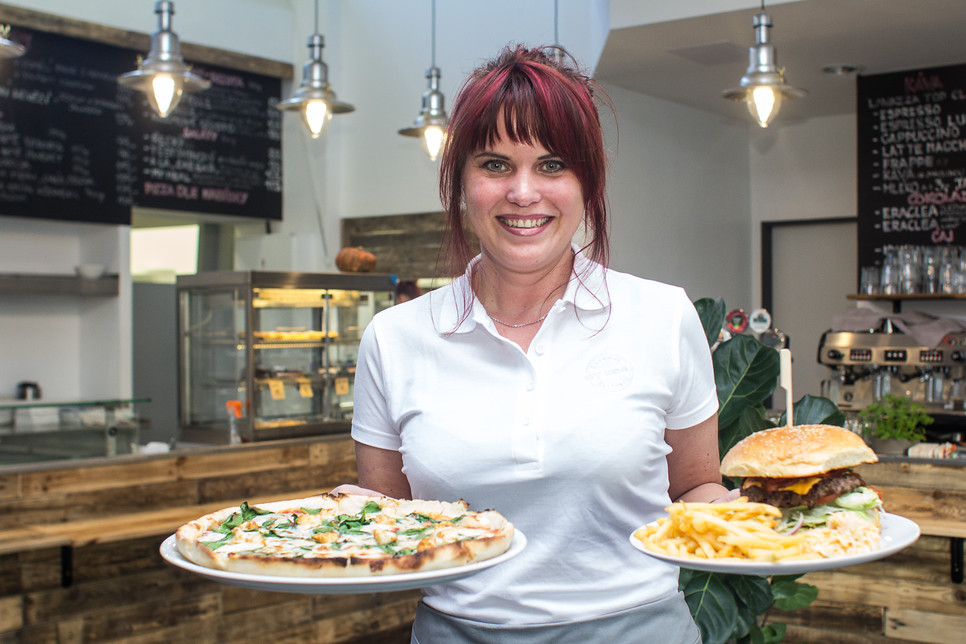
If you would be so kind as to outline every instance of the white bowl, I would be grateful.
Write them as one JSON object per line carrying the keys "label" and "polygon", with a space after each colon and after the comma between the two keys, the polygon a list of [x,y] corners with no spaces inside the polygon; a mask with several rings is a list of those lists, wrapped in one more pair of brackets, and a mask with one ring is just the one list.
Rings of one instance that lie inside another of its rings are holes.
{"label": "white bowl", "polygon": [[76,273],[82,278],[87,279],[98,279],[105,273],[105,266],[101,264],[87,263],[79,265],[75,269]]}

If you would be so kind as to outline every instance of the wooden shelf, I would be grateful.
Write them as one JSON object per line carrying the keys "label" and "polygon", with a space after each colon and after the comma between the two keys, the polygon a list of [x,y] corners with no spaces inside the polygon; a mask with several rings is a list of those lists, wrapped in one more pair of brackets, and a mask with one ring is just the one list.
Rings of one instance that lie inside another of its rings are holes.
{"label": "wooden shelf", "polygon": [[891,301],[914,300],[962,300],[966,299],[966,294],[940,294],[905,293],[892,295],[882,294],[875,294],[871,295],[865,294],[851,294],[845,296],[850,300],[872,300]]}
{"label": "wooden shelf", "polygon": [[0,295],[56,295],[101,297],[117,296],[119,292],[119,279],[117,275],[106,275],[96,279],[86,279],[73,275],[11,274],[0,274]]}

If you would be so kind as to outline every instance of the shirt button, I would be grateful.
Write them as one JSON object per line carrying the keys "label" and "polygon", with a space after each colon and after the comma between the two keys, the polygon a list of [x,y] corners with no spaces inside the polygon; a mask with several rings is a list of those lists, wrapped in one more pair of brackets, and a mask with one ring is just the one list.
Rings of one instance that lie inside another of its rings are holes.
{"label": "shirt button", "polygon": [[545,346],[541,344],[535,347],[535,353],[538,355],[543,355],[545,351]]}
{"label": "shirt button", "polygon": [[529,426],[530,424],[530,418],[523,418],[522,423],[523,426]]}
{"label": "shirt button", "polygon": [[527,391],[533,391],[535,388],[535,382],[531,381],[527,383],[527,388],[526,386]]}

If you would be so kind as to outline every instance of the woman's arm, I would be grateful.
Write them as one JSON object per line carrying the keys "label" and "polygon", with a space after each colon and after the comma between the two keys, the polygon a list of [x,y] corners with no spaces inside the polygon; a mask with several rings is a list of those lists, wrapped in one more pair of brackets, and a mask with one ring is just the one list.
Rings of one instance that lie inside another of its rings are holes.
{"label": "woman's arm", "polygon": [[382,495],[395,498],[401,498],[410,499],[412,495],[408,480],[402,471],[402,461],[401,454],[397,451],[377,448],[356,441],[355,446],[359,485],[341,485],[333,489],[332,493],[364,494],[368,493]]}
{"label": "woman's arm", "polygon": [[665,440],[672,450],[667,457],[669,477],[669,495],[672,501],[686,501],[707,502],[717,500],[726,495],[732,495],[721,483],[722,478],[719,469],[718,437],[717,414],[694,426],[685,429],[665,430]]}

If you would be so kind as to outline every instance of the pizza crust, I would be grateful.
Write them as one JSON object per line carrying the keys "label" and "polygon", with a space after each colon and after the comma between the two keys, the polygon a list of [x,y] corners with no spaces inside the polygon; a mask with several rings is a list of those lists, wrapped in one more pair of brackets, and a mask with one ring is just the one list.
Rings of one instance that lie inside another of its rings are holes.
{"label": "pizza crust", "polygon": [[389,498],[339,494],[325,495],[257,505],[261,510],[278,511],[299,508],[330,510],[336,514],[358,515],[367,502],[374,501],[393,516],[405,516],[413,512],[450,517],[469,515],[465,521],[484,530],[483,536],[431,547],[412,554],[390,555],[376,549],[366,553],[344,556],[332,551],[326,556],[311,556],[261,555],[239,552],[224,553],[208,548],[201,539],[204,535],[240,510],[238,506],[221,509],[183,525],[176,531],[176,546],[181,555],[195,564],[228,572],[272,576],[297,577],[352,577],[400,574],[445,569],[492,558],[508,550],[513,539],[514,529],[512,523],[496,511],[469,512],[466,502],[450,502],[415,500],[398,500]]}

